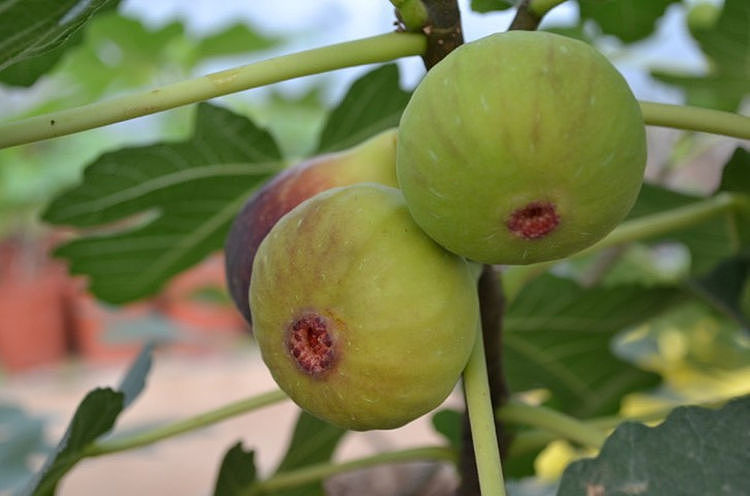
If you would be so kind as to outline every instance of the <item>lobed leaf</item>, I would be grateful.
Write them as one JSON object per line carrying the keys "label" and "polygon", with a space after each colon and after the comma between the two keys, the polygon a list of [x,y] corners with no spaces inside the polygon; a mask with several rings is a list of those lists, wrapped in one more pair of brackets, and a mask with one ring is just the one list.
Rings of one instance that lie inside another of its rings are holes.
{"label": "lobed leaf", "polygon": [[320,136],[316,154],[337,151],[349,148],[384,130],[398,126],[401,115],[409,100],[410,93],[401,89],[399,82],[399,73],[398,66],[394,64],[386,64],[368,73],[356,80],[338,105],[329,115]]}
{"label": "lobed leaf", "polygon": [[[62,55],[61,47],[68,42],[75,32],[100,10],[115,6],[120,2],[112,0],[28,0],[23,2],[15,0],[0,0],[0,72],[13,65],[38,56],[46,55],[45,60],[37,60],[29,65],[25,69],[15,73],[12,79],[24,85],[30,84],[40,75],[51,67]],[[80,42],[80,37],[75,37],[73,41]],[[0,74],[0,81],[4,79]]]}
{"label": "lobed leaf", "polygon": [[613,496],[648,495],[671,496],[735,495],[746,494],[750,484],[750,449],[750,430],[747,423],[750,418],[750,395],[732,401],[717,411],[698,407],[681,407],[674,410],[661,425],[651,428],[641,424],[628,422],[618,427],[607,440],[597,458],[578,461],[569,465],[562,476],[558,496],[589,494]]}
{"label": "lobed leaf", "polygon": [[583,288],[571,281],[546,275],[530,283],[513,301],[506,313],[504,324],[504,366],[511,391],[547,388],[552,395],[553,403],[561,410],[578,417],[616,413],[623,394],[655,386],[659,381],[658,376],[641,370],[615,357],[611,351],[611,341],[615,334],[644,321],[682,298],[678,290],[667,288],[648,289],[638,286],[623,286],[612,288]]}
{"label": "lobed leaf", "polygon": [[91,290],[98,298],[111,303],[127,302],[156,293],[169,278],[199,261],[213,251],[221,248],[232,219],[254,188],[277,172],[281,163],[280,153],[272,137],[247,119],[224,109],[206,104],[199,104],[194,134],[189,140],[177,143],[165,143],[124,149],[104,154],[85,170],[83,183],[53,200],[42,216],[47,222],[82,227],[98,226],[108,228],[109,232],[90,233],[56,248],[55,255],[69,259],[71,272],[89,276]]}

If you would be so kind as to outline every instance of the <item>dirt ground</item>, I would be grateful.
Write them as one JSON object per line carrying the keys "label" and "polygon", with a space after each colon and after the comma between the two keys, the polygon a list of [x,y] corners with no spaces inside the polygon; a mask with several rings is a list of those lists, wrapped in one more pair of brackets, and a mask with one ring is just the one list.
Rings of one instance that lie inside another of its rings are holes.
{"label": "dirt ground", "polygon": [[[228,447],[241,440],[245,448],[256,449],[256,464],[262,477],[274,469],[285,449],[298,410],[289,400],[161,443],[136,450],[82,461],[61,483],[59,494],[63,496],[106,495],[211,495],[220,461]],[[140,429],[188,417],[276,387],[254,346],[234,343],[208,353],[190,354],[166,351],[157,352],[145,391],[121,417],[116,428],[117,432]],[[116,386],[128,364],[124,362],[115,364],[68,363],[62,366],[6,377],[0,384],[0,402],[16,403],[33,415],[47,418],[47,437],[51,443],[57,443],[80,399],[95,386]],[[385,466],[367,471],[340,475],[326,482],[330,495],[449,495],[456,484],[452,467],[424,462],[398,466]],[[339,461],[394,449],[437,444],[444,442],[431,428],[428,416],[394,431],[376,431],[348,434],[334,456]],[[455,406],[459,403],[455,394],[446,403]]]}

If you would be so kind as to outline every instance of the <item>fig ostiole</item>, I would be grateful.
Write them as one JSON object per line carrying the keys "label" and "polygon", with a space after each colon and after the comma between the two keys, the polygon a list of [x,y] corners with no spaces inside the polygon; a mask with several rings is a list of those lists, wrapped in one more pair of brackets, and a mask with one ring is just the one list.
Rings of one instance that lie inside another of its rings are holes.
{"label": "fig ostiole", "polygon": [[625,80],[605,57],[582,41],[544,32],[514,31],[492,35],[457,48],[428,72],[413,94],[400,121],[397,151],[397,178],[414,219],[431,237],[453,252],[479,262],[497,264],[525,264],[563,258],[591,245],[609,233],[630,211],[642,183],[646,157],[645,128],[639,105]]}
{"label": "fig ostiole", "polygon": [[389,129],[348,150],[314,157],[283,171],[260,189],[249,199],[234,219],[225,243],[225,272],[229,292],[235,304],[248,323],[252,323],[248,302],[248,291],[254,256],[261,241],[280,218],[300,203],[319,192],[335,187],[362,182],[374,182],[396,187],[395,167],[396,129]]}
{"label": "fig ostiole", "polygon": [[477,266],[444,249],[423,233],[411,218],[399,189],[371,183],[365,183],[331,189],[306,200],[279,220],[261,243],[254,261],[249,297],[254,332],[263,358],[277,383],[295,402],[310,413],[339,426],[355,430],[397,428],[437,407],[450,394],[468,360],[474,341],[478,319],[476,286]]}

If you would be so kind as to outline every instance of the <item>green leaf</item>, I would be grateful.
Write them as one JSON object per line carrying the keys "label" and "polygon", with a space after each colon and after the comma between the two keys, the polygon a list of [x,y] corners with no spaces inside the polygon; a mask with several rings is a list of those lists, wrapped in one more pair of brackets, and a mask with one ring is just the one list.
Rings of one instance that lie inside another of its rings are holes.
{"label": "green leaf", "polygon": [[721,191],[727,191],[746,194],[750,194],[750,151],[737,147],[725,165],[723,170],[722,179],[719,189]]}
{"label": "green leaf", "polygon": [[66,243],[55,250],[55,255],[69,259],[71,273],[89,275],[90,289],[98,298],[111,303],[127,302],[156,293],[169,278],[203,259],[207,254],[221,248],[232,219],[253,189],[280,169],[280,154],[272,137],[247,119],[221,108],[202,103],[198,108],[194,135],[186,141],[129,148],[104,154],[85,170],[83,184],[55,198],[42,215],[45,221],[55,224],[81,227],[102,226],[109,229],[109,233],[90,234]]}
{"label": "green leaf", "polygon": [[742,295],[750,275],[750,257],[745,256],[731,258],[720,263],[712,272],[697,280],[691,281],[690,286],[716,308],[735,320],[745,328],[750,330],[750,317],[743,312],[741,301]]}
{"label": "green leaf", "polygon": [[410,93],[400,89],[398,65],[386,64],[366,74],[355,81],[337,107],[332,110],[321,133],[316,154],[341,150],[349,148],[384,130],[398,126],[401,115],[410,97]]}
{"label": "green leaf", "polygon": [[539,278],[530,284],[516,297],[507,311],[504,322],[504,365],[510,388],[517,391],[546,387],[551,393],[553,401],[561,410],[581,418],[614,413],[619,409],[620,399],[626,393],[651,387],[658,383],[658,376],[638,369],[612,355],[611,341],[615,334],[640,323],[657,314],[680,298],[680,292],[672,289],[647,289],[637,286],[583,289],[571,281],[547,275]]}
{"label": "green leaf", "polygon": [[691,299],[676,305],[619,337],[616,347],[618,354],[645,364],[652,370],[669,377],[686,370],[712,376],[732,373],[747,367],[750,362],[750,347],[747,342],[747,336],[737,323],[698,299]]}
{"label": "green leaf", "polygon": [[[0,71],[14,64],[30,58],[48,53],[63,44],[100,9],[108,5],[111,0],[92,0],[84,2],[77,0],[27,0],[22,2],[15,0],[0,0],[0,67]],[[44,64],[40,64],[37,69],[44,68]]]}
{"label": "green leaf", "polygon": [[737,147],[725,165],[723,170],[722,179],[719,190],[744,195],[745,202],[737,210],[735,217],[736,237],[739,244],[739,251],[744,254],[750,253],[750,152],[740,147]]}
{"label": "green leaf", "polygon": [[126,408],[138,397],[145,387],[145,382],[152,365],[152,356],[155,345],[152,343],[147,343],[142,349],[139,354],[131,365],[128,371],[117,389],[124,394],[123,408]]}
{"label": "green leaf", "polygon": [[725,0],[723,9],[712,29],[693,31],[693,35],[703,51],[715,65],[717,74],[736,75],[737,79],[746,81],[745,91],[748,92],[747,83],[750,79],[750,40],[747,35],[750,30],[750,4],[745,0]]}
{"label": "green leaf", "polygon": [[[306,466],[329,461],[339,442],[348,431],[318,419],[305,412],[301,411],[296,424],[293,435],[284,457],[277,468],[276,473],[286,472],[301,468]],[[291,489],[275,492],[273,496],[326,496],[321,482],[313,482],[308,484]]]}
{"label": "green leaf", "polygon": [[476,12],[483,13],[495,11],[501,11],[509,9],[515,7],[515,2],[512,0],[471,0],[471,9]]}
{"label": "green leaf", "polygon": [[673,3],[679,3],[681,0],[578,0],[580,8],[580,18],[594,20],[606,34],[614,35],[624,42],[629,43],[646,38],[653,33],[657,22],[664,14],[668,6]]}
{"label": "green leaf", "polygon": [[53,454],[49,457],[40,471],[22,493],[23,495],[44,496],[53,495],[60,480],[71,468],[83,458],[85,449],[93,442],[111,430],[120,414],[135,398],[142,391],[145,377],[150,369],[152,346],[147,344],[130,367],[121,384],[121,391],[116,391],[110,388],[98,388],[88,393],[79,405],[62,439]]}
{"label": "green leaf", "polygon": [[659,70],[655,70],[650,73],[654,78],[668,84],[681,87],[685,94],[685,103],[690,105],[732,112],[738,108],[744,96],[747,92],[747,81],[730,77],[713,75],[701,76],[682,75]]}
{"label": "green leaf", "polygon": [[697,407],[681,407],[674,410],[661,425],[652,428],[636,423],[626,423],[618,427],[605,443],[597,458],[578,461],[568,466],[561,479],[558,496],[578,496],[584,494],[598,494],[610,496],[648,495],[671,496],[739,495],[746,494],[750,485],[750,430],[747,423],[750,418],[750,396],[745,396],[729,403],[718,411]]}
{"label": "green leaf", "polygon": [[[729,212],[688,228],[674,231],[666,235],[644,240],[652,243],[677,242],[684,244],[691,252],[691,272],[698,275],[707,273],[719,262],[737,253],[740,248],[737,237],[736,214]],[[679,193],[645,183],[636,202],[627,219],[633,219],[688,205],[702,200],[701,197]]]}
{"label": "green leaf", "polygon": [[745,0],[726,0],[719,16],[713,26],[700,29],[691,29],[691,33],[706,56],[711,66],[707,75],[692,75],[676,74],[664,71],[655,71],[651,74],[659,80],[680,87],[685,91],[687,104],[729,111],[737,111],[744,97],[748,95],[748,81],[750,81],[750,40],[747,35],[750,30],[750,4]]}
{"label": "green leaf", "polygon": [[51,448],[44,442],[44,419],[29,415],[24,410],[14,405],[6,403],[0,403],[0,492],[18,490],[29,478],[33,473],[30,466],[31,458],[46,453]]}
{"label": "green leaf", "polygon": [[[52,70],[69,51],[83,42],[85,29],[78,29],[62,44],[50,50],[43,54],[32,57],[13,64],[0,71],[0,82],[10,85],[28,87],[32,85],[42,76]],[[119,7],[120,0],[109,0],[100,8],[88,23],[88,27],[101,18],[103,13],[114,11]]]}
{"label": "green leaf", "polygon": [[83,450],[92,442],[102,435],[110,431],[123,408],[124,395],[109,388],[96,389],[88,393],[78,407],[68,428],[54,455],[50,458],[40,474],[40,478],[27,489],[25,494],[37,496],[54,494],[61,478],[79,461],[83,458]]}
{"label": "green leaf", "polygon": [[434,429],[445,438],[448,440],[451,446],[457,453],[460,452],[462,444],[462,421],[463,415],[458,411],[451,409],[444,409],[435,413],[431,419]]}
{"label": "green leaf", "polygon": [[242,446],[242,442],[238,442],[227,451],[222,461],[214,490],[214,496],[240,496],[246,493],[248,489],[252,487],[257,480],[257,475],[254,460],[254,450],[245,451]]}
{"label": "green leaf", "polygon": [[268,37],[260,34],[243,23],[239,23],[226,27],[221,31],[207,36],[199,41],[193,51],[193,58],[195,61],[215,57],[240,54],[273,48],[279,44],[280,39],[275,37]]}

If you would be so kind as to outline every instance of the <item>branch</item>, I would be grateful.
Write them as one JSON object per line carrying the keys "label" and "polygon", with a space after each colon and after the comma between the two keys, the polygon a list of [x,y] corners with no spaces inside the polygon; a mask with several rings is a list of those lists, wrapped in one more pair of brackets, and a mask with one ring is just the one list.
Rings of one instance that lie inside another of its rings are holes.
{"label": "branch", "polygon": [[531,0],[522,0],[517,9],[516,14],[508,29],[509,30],[528,30],[532,31],[537,29],[543,17],[532,11],[530,7]]}
{"label": "branch", "polygon": [[566,0],[524,0],[518,5],[516,14],[508,30],[536,30],[545,14],[558,5]]}
{"label": "branch", "polygon": [[193,430],[217,423],[223,420],[261,408],[287,399],[287,395],[280,390],[276,390],[244,399],[198,415],[141,433],[126,437],[116,438],[91,444],[84,451],[84,457],[93,457],[127,450],[149,445],[168,438],[177,436]]}
{"label": "branch", "polygon": [[463,43],[460,14],[456,0],[422,0],[427,10],[428,16],[427,23],[422,30],[427,37],[427,47],[422,58],[428,70],[439,62],[452,51]]}
{"label": "branch", "polygon": [[390,33],[359,40],[336,44],[282,56],[172,84],[144,92],[118,97],[108,100],[8,123],[0,124],[0,148],[23,144],[94,128],[253,88],[295,78],[354,66],[388,61],[407,56],[421,55],[425,52],[426,40],[422,34]]}
{"label": "branch", "polygon": [[743,116],[738,114],[711,109],[691,106],[664,104],[652,102],[639,101],[645,123],[649,125],[678,128],[688,130],[719,134],[744,139],[750,139],[750,117]]}
{"label": "branch", "polygon": [[531,426],[543,429],[564,438],[588,447],[601,448],[607,436],[604,431],[592,426],[585,422],[546,407],[529,405],[518,401],[513,401],[500,408],[497,412],[497,416],[506,422]]}
{"label": "branch", "polygon": [[[509,393],[505,380],[502,365],[502,319],[504,303],[496,273],[491,266],[485,265],[478,282],[478,290],[480,305],[482,336],[489,386],[491,404],[497,409],[506,403]],[[471,426],[468,417],[464,414],[462,450],[459,463],[462,479],[457,494],[466,496],[476,494],[479,490],[479,480],[477,476],[477,466],[473,447],[474,443]],[[507,447],[510,443],[510,439],[500,419],[496,417],[495,428],[498,446],[501,458],[505,457]]]}
{"label": "branch", "polygon": [[483,332],[478,327],[476,340],[473,350],[463,374],[463,383],[470,426],[473,450],[472,460],[476,463],[474,472],[478,475],[478,492],[472,479],[467,480],[464,461],[461,462],[462,480],[457,494],[477,494],[499,496],[505,496],[505,490],[495,425],[496,421],[492,405],[484,345]]}
{"label": "branch", "polygon": [[400,451],[378,454],[364,458],[340,463],[324,463],[308,466],[289,472],[282,472],[256,484],[249,488],[249,494],[273,494],[315,481],[319,481],[336,474],[388,463],[399,463],[423,460],[437,460],[455,462],[455,454],[453,450],[447,447],[436,446],[432,447],[414,448]]}

